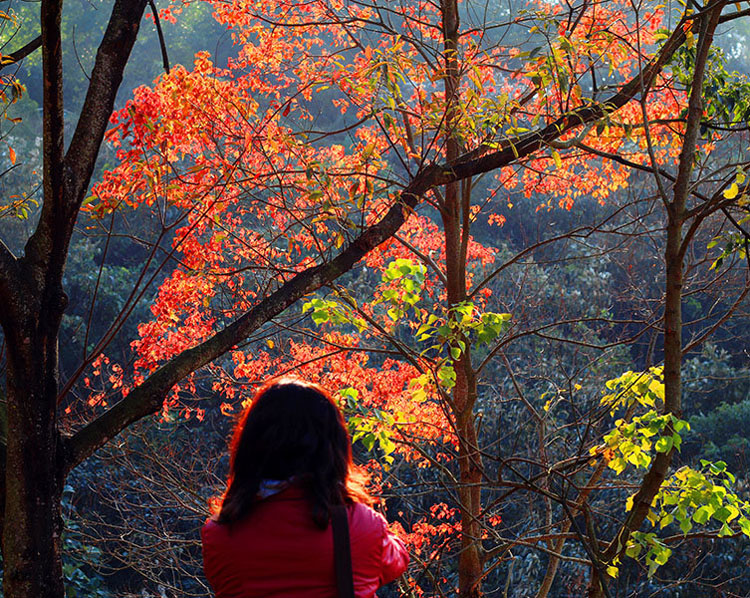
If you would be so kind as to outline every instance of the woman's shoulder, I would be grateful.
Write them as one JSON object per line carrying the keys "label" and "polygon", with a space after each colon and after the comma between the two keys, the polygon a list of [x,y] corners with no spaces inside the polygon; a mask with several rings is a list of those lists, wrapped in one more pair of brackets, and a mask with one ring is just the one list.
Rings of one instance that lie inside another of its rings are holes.
{"label": "woman's shoulder", "polygon": [[223,537],[247,529],[253,529],[253,525],[262,524],[265,519],[274,518],[286,521],[291,513],[306,510],[303,506],[306,502],[304,489],[291,485],[282,488],[277,492],[272,493],[256,502],[251,511],[238,521],[231,523],[223,523],[219,521],[219,514],[215,513],[208,517],[201,529],[201,533],[204,538],[207,536],[213,538]]}
{"label": "woman's shoulder", "polygon": [[381,535],[387,530],[387,523],[383,515],[382,515],[367,505],[362,503],[355,502],[347,508],[351,534],[374,534]]}

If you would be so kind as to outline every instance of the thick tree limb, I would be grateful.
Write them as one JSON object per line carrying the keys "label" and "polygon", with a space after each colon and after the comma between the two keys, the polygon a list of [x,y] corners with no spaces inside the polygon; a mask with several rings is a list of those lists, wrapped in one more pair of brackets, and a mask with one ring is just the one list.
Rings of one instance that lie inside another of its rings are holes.
{"label": "thick tree limb", "polygon": [[367,229],[350,245],[330,262],[306,270],[296,275],[234,322],[201,344],[182,353],[160,368],[109,410],[75,434],[68,442],[67,467],[72,468],[121,431],[134,422],[161,409],[164,399],[172,386],[192,372],[216,359],[261,326],[303,297],[330,282],[351,269],[355,263],[395,233],[413,210],[422,194],[440,181],[441,168],[432,165],[417,174],[413,181],[401,194],[400,201],[393,205],[381,220]]}
{"label": "thick tree limb", "polygon": [[[61,296],[60,282],[70,240],[81,202],[88,187],[125,67],[137,35],[146,0],[117,0],[98,51],[85,101],[68,151],[64,155],[62,89],[61,42],[58,25],[52,20],[47,24],[42,27],[45,87],[45,129],[44,140],[45,146],[44,203],[37,228],[27,243],[23,260],[40,287],[44,286],[51,293]],[[49,301],[65,301],[58,297],[50,297]]]}
{"label": "thick tree limb", "polygon": [[540,130],[529,133],[513,141],[502,141],[500,149],[486,153],[478,157],[472,152],[464,158],[459,158],[458,163],[451,168],[453,176],[458,180],[493,170],[508,164],[511,159],[527,156],[540,149],[547,146],[566,132],[585,124],[597,121],[618,110],[634,98],[641,89],[646,94],[657,76],[678,48],[685,42],[686,36],[682,26],[686,19],[682,19],[675,27],[674,31],[665,42],[660,51],[643,69],[604,102],[579,108],[560,117],[552,123]]}
{"label": "thick tree limb", "polygon": [[137,37],[139,26],[146,4],[146,0],[116,0],[107,29],[98,50],[87,93],[78,123],[65,158],[65,168],[71,177],[66,187],[68,207],[72,215],[76,214],[84,195],[88,187],[102,141],[107,128],[124,70]]}
{"label": "thick tree limb", "polygon": [[[157,370],[125,398],[80,430],[67,441],[66,467],[70,470],[135,421],[159,411],[170,388],[192,372],[214,360],[299,299],[331,282],[351,268],[370,251],[397,232],[424,193],[433,188],[497,169],[530,155],[574,128],[597,120],[617,110],[633,99],[641,89],[648,89],[659,72],[686,39],[681,20],[660,51],[646,66],[619,90],[604,102],[572,111],[540,130],[501,143],[500,148],[477,157],[476,153],[459,158],[454,164],[432,165],[421,170],[401,194],[400,199],[381,220],[368,228],[350,245],[330,262],[306,270],[296,275],[230,325],[199,345],[180,354]],[[76,156],[71,145],[70,156]]]}
{"label": "thick tree limb", "polygon": [[62,8],[62,0],[43,0],[40,8],[42,55],[43,96],[43,205],[38,226],[28,243],[23,261],[29,264],[32,276],[40,290],[42,286],[42,280],[47,278],[46,265],[52,254],[52,240],[55,230],[55,225],[61,225],[60,219],[63,202],[63,173],[61,168],[64,151],[64,123],[62,57],[62,41],[60,27]]}
{"label": "thick tree limb", "polygon": [[42,43],[42,38],[41,35],[35,38],[19,49],[12,53],[7,55],[3,55],[4,60],[2,65],[0,65],[0,71],[9,66],[18,62],[41,47]]}

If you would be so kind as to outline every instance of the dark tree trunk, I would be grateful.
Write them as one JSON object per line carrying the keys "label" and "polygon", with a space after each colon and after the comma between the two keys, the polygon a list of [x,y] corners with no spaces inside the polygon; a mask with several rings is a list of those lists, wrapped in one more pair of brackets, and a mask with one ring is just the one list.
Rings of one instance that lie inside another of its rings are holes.
{"label": "dark tree trunk", "polygon": [[16,257],[0,242],[0,317],[7,349],[7,427],[2,494],[3,589],[5,598],[63,598],[65,594],[61,556],[62,531],[61,504],[62,490],[69,462],[57,425],[58,383],[58,335],[67,300],[61,285],[69,245],[79,209],[91,177],[129,54],[135,41],[146,0],[116,0],[91,74],[89,88],[67,156],[65,152],[64,128],[61,20],[62,0],[43,0],[40,7],[43,86],[43,203],[38,225],[26,245],[23,257]]}
{"label": "dark tree trunk", "polygon": [[60,598],[64,595],[61,560],[61,541],[62,526],[60,504],[63,481],[61,446],[56,429],[55,404],[56,378],[52,361],[57,355],[32,355],[32,351],[24,351],[23,360],[14,355],[13,364],[8,366],[8,424],[13,433],[8,436],[6,463],[6,501],[3,547],[4,574],[3,585],[5,598],[30,597]]}
{"label": "dark tree trunk", "polygon": [[58,383],[57,332],[64,307],[63,295],[48,291],[34,291],[19,289],[19,299],[13,307],[18,326],[6,340],[8,349],[7,386],[7,414],[8,430],[5,470],[5,508],[2,544],[4,570],[3,585],[5,598],[36,597],[62,598],[64,594],[61,558],[61,540],[62,526],[60,503],[64,477],[62,447],[56,425],[56,402]]}
{"label": "dark tree trunk", "polygon": [[61,285],[62,273],[73,223],[65,220],[65,186],[62,84],[62,57],[60,23],[62,8],[62,0],[43,0],[41,6],[41,36],[44,88],[43,147],[43,206],[38,227],[26,247],[26,255],[18,261],[19,269],[12,285],[13,301],[4,307],[12,316],[12,324],[4,326],[8,350],[7,385],[7,415],[8,431],[5,470],[5,508],[2,544],[4,569],[3,585],[5,598],[62,598],[64,594],[61,555],[62,524],[60,506],[63,478],[63,460],[56,422],[58,379],[58,332],[66,301]]}

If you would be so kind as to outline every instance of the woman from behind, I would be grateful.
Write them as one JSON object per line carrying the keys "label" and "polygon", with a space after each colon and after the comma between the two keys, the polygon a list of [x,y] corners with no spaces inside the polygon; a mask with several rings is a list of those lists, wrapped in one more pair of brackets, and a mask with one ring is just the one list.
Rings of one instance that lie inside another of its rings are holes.
{"label": "woman from behind", "polygon": [[344,505],[349,530],[354,594],[356,598],[372,598],[377,588],[403,574],[409,561],[403,543],[388,530],[385,519],[368,506],[370,500],[358,478],[352,462],[351,445],[342,415],[328,393],[319,386],[290,379],[269,382],[259,390],[250,406],[244,410],[235,429],[230,450],[230,469],[227,488],[217,515],[208,520],[201,530],[205,574],[218,598],[252,598],[257,597],[292,598],[334,598],[338,596],[334,560],[334,545],[330,522],[333,513]]}

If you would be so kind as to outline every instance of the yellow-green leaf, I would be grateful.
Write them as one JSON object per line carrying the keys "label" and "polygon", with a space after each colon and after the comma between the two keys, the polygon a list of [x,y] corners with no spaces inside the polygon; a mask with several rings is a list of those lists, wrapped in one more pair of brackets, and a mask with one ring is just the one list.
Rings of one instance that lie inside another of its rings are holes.
{"label": "yellow-green leaf", "polygon": [[729,200],[733,199],[737,196],[739,192],[739,188],[737,183],[733,183],[731,186],[724,190],[723,194],[724,198]]}
{"label": "yellow-green leaf", "polygon": [[562,169],[562,161],[559,153],[555,150],[552,151],[552,156],[554,160],[555,164],[558,169]]}

